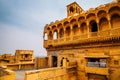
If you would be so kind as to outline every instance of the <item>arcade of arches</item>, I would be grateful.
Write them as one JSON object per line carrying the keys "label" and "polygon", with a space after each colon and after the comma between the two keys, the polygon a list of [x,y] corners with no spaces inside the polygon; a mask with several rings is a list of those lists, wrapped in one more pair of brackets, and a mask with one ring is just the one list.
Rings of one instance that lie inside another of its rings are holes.
{"label": "arcade of arches", "polygon": [[76,16],[71,19],[67,18],[67,20],[60,21],[57,23],[53,23],[55,24],[48,26],[44,31],[44,35],[45,33],[44,38],[46,40],[54,40],[62,38],[66,38],[66,37],[78,35],[86,34],[90,35],[88,34],[96,33],[104,31],[111,30],[116,28],[120,28],[120,6],[112,5],[114,6],[110,6],[109,9],[106,9],[105,7],[105,10],[103,6],[103,8],[99,10],[95,10],[93,11],[94,13],[89,12],[82,14],[84,16],[78,15],[80,16]]}

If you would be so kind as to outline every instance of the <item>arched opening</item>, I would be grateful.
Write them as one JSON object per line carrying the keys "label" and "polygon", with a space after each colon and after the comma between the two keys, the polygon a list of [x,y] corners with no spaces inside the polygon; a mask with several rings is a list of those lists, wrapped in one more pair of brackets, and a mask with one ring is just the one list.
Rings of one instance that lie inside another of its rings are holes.
{"label": "arched opening", "polygon": [[85,22],[81,24],[80,29],[81,34],[87,33],[87,26]]}
{"label": "arched opening", "polygon": [[58,33],[56,29],[54,32],[53,38],[54,40],[58,38]]}
{"label": "arched opening", "polygon": [[116,28],[120,27],[120,15],[116,14],[115,14],[111,16],[111,24],[112,28]]}
{"label": "arched opening", "polygon": [[70,8],[70,13],[73,13],[74,11],[74,9],[72,5]]}
{"label": "arched opening", "polygon": [[78,25],[74,25],[73,28],[73,34],[75,35],[79,32]]}
{"label": "arched opening", "polygon": [[54,25],[53,24],[52,29],[55,29],[57,27]]}
{"label": "arched opening", "polygon": [[62,26],[62,24],[60,22],[57,26],[58,28]]}
{"label": "arched opening", "polygon": [[72,24],[76,22],[76,19],[75,18],[71,20],[70,23]]}
{"label": "arched opening", "polygon": [[97,24],[94,20],[90,22],[90,28],[91,32],[98,32],[98,29]]}
{"label": "arched opening", "polygon": [[60,39],[61,38],[64,37],[64,32],[63,28],[61,28],[59,34]]}
{"label": "arched opening", "polygon": [[50,30],[50,27],[47,27],[47,30]]}
{"label": "arched opening", "polygon": [[64,26],[68,25],[69,23],[70,22],[66,21],[64,22]]}
{"label": "arched opening", "polygon": [[70,36],[70,27],[67,27],[66,30],[66,36]]}
{"label": "arched opening", "polygon": [[86,16],[87,19],[91,17],[95,17],[95,13],[91,13]]}
{"label": "arched opening", "polygon": [[100,19],[99,26],[100,31],[103,31],[109,29],[108,20],[104,17]]}
{"label": "arched opening", "polygon": [[44,35],[44,40],[48,40],[48,36],[46,32]]}
{"label": "arched opening", "polygon": [[80,16],[78,19],[79,22],[81,22],[86,19],[85,18],[84,16]]}
{"label": "arched opening", "polygon": [[100,10],[97,14],[98,17],[106,16],[107,15],[106,11],[102,10]]}
{"label": "arched opening", "polygon": [[52,40],[53,38],[52,32],[50,30],[48,37],[49,40]]}
{"label": "arched opening", "polygon": [[115,6],[109,9],[109,14],[119,13],[120,11],[120,7],[119,6]]}

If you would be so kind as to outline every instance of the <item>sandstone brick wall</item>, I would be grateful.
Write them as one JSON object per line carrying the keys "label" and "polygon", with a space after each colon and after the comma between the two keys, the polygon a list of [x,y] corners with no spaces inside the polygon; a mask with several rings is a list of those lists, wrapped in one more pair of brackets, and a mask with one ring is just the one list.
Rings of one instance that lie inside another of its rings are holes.
{"label": "sandstone brick wall", "polygon": [[36,59],[35,57],[35,62],[36,68],[43,68],[48,67],[48,57],[37,57]]}

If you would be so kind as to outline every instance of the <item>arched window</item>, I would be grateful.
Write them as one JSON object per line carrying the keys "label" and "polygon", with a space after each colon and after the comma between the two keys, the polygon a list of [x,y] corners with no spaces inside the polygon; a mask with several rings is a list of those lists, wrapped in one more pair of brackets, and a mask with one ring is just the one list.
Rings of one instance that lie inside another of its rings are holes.
{"label": "arched window", "polygon": [[70,13],[73,13],[74,11],[74,9],[72,5],[70,8]]}
{"label": "arched window", "polygon": [[59,34],[61,39],[64,35],[64,31],[63,28],[61,28]]}
{"label": "arched window", "polygon": [[87,26],[85,22],[83,23],[82,23],[80,27],[80,31],[82,34],[87,33]]}
{"label": "arched window", "polygon": [[109,10],[109,14],[111,14],[118,13],[119,15],[120,11],[120,7],[118,6],[113,6],[115,7],[111,7]]}
{"label": "arched window", "polygon": [[58,33],[56,29],[54,32],[53,38],[54,40],[58,38]]}
{"label": "arched window", "polygon": [[46,32],[44,35],[44,40],[48,40],[48,36]]}
{"label": "arched window", "polygon": [[87,19],[91,17],[95,17],[95,13],[91,13],[86,16]]}
{"label": "arched window", "polygon": [[102,10],[100,10],[97,14],[98,17],[105,16],[107,15],[106,11]]}
{"label": "arched window", "polygon": [[57,26],[57,27],[61,27],[62,25],[60,22]]}
{"label": "arched window", "polygon": [[115,14],[111,16],[111,24],[112,28],[116,28],[120,27],[120,15],[116,14]]}
{"label": "arched window", "polygon": [[108,20],[104,17],[100,19],[99,24],[99,29],[102,31],[109,29]]}
{"label": "arched window", "polygon": [[96,21],[94,21],[94,20],[90,22],[90,31],[93,32],[97,32],[98,30],[97,24]]}
{"label": "arched window", "polygon": [[78,25],[74,25],[73,28],[73,32],[75,36],[78,32],[80,30],[78,29]]}
{"label": "arched window", "polygon": [[53,38],[52,32],[50,30],[48,37],[49,40],[52,40]]}
{"label": "arched window", "polygon": [[76,22],[76,19],[74,18],[69,22],[72,24]]}
{"label": "arched window", "polygon": [[70,36],[70,27],[67,27],[66,30],[66,36]]}
{"label": "arched window", "polygon": [[52,40],[53,38],[52,32],[50,30],[48,37],[49,40]]}
{"label": "arched window", "polygon": [[85,18],[84,16],[80,16],[78,19],[79,22],[81,22],[86,19]]}
{"label": "arched window", "polygon": [[64,27],[65,26],[70,23],[67,21],[65,21],[64,23]]}

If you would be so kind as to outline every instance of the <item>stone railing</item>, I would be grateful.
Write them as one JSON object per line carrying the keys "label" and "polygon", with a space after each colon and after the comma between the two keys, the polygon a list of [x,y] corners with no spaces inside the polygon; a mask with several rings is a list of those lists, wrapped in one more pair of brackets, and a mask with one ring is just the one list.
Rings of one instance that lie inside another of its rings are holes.
{"label": "stone railing", "polygon": [[98,37],[106,37],[110,36],[110,30],[105,30],[107,31],[101,31],[98,33]]}
{"label": "stone railing", "polygon": [[66,72],[66,69],[64,68],[59,68],[61,67],[57,68],[52,68],[42,69],[38,70],[30,71],[25,72],[25,75],[24,80],[69,80],[67,76],[68,76]]}
{"label": "stone railing", "polygon": [[110,31],[110,35],[120,35],[120,28],[115,28],[117,29],[114,29]]}
{"label": "stone railing", "polygon": [[73,35],[73,40],[79,40],[80,35],[79,37],[79,35],[75,35],[74,37]]}
{"label": "stone railing", "polygon": [[88,34],[86,32],[85,34],[81,34],[79,38],[82,39],[84,39],[88,38]]}
{"label": "stone railing", "polygon": [[65,38],[61,38],[60,37],[59,42],[64,42]]}
{"label": "stone railing", "polygon": [[108,37],[108,38],[112,37],[110,38],[120,36],[120,28],[115,28],[117,29],[111,29],[103,31],[96,32],[92,32],[84,34],[77,35],[79,34],[72,36],[60,38],[56,40],[51,40],[45,41],[44,45],[51,45],[56,46],[62,44],[60,45],[67,44],[77,42],[78,42],[91,39],[93,40],[93,39],[97,40],[98,39],[103,39],[104,41],[104,38]]}
{"label": "stone railing", "polygon": [[48,40],[48,44],[51,45],[53,44],[53,40]]}
{"label": "stone railing", "polygon": [[7,69],[6,67],[0,66],[0,80],[15,80],[15,72],[12,71]]}
{"label": "stone railing", "polygon": [[66,41],[71,41],[71,37],[66,37]]}
{"label": "stone railing", "polygon": [[98,37],[98,32],[92,32],[90,33],[89,34],[90,39],[91,38]]}

